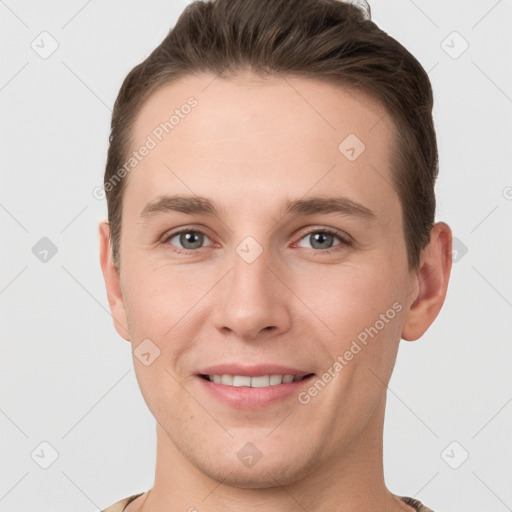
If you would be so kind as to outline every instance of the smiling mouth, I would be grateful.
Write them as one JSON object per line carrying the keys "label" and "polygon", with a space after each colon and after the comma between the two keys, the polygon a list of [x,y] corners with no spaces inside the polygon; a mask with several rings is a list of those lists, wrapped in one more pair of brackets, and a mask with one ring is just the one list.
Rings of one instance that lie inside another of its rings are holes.
{"label": "smiling mouth", "polygon": [[227,374],[219,375],[214,375],[198,374],[202,379],[219,384],[235,387],[243,387],[262,388],[297,382],[311,377],[315,375],[314,372],[306,375],[280,374],[254,376],[238,375],[231,375]]}

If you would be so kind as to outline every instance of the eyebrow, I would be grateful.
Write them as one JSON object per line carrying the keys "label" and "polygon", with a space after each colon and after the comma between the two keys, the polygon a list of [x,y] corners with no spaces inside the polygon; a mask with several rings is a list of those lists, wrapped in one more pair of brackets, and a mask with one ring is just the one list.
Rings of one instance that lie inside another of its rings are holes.
{"label": "eyebrow", "polygon": [[[284,216],[290,214],[304,216],[323,213],[337,213],[343,215],[359,217],[368,220],[372,220],[376,218],[375,213],[365,206],[361,204],[344,197],[313,197],[306,199],[302,199],[285,202],[281,210],[281,215]],[[199,196],[177,195],[167,196],[161,196],[146,205],[140,214],[140,218],[147,219],[159,214],[173,211],[192,215],[199,214],[215,216],[219,217],[219,211],[213,202],[206,198]]]}

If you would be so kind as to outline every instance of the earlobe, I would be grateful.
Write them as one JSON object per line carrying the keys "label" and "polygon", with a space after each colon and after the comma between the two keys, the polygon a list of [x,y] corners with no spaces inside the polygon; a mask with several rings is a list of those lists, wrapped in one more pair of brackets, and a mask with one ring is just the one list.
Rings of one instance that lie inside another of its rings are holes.
{"label": "earlobe", "polygon": [[127,317],[122,293],[119,273],[114,265],[110,241],[110,228],[107,221],[104,221],[99,224],[100,258],[100,263],[105,283],[108,300],[115,328],[121,337],[130,342],[130,338],[127,326]]}
{"label": "earlobe", "polygon": [[430,243],[422,251],[419,268],[415,272],[414,277],[411,281],[412,289],[409,294],[411,302],[406,312],[402,332],[402,339],[412,341],[421,337],[431,325],[439,313],[444,302],[446,296],[452,263],[452,232],[448,225],[442,222],[438,222],[432,227]]}

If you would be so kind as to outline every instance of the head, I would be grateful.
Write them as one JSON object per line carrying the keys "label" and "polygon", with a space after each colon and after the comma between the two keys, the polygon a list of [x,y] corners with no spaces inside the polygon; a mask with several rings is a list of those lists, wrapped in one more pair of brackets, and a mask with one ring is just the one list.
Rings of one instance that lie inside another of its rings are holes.
{"label": "head", "polygon": [[[432,91],[427,74],[410,52],[371,22],[369,11],[337,0],[218,0],[190,4],[163,42],[126,77],[115,104],[105,178],[109,222],[100,225],[102,267],[117,332],[133,344],[136,374],[144,397],[170,447],[205,474],[241,486],[272,486],[269,476],[279,470],[283,483],[299,479],[341,453],[346,453],[371,432],[377,437],[382,425],[386,386],[392,371],[400,339],[417,340],[435,319],[445,298],[450,269],[451,235],[447,224],[436,223],[434,186],[438,170],[437,146],[432,117]],[[256,406],[219,399],[203,375],[215,365],[265,366],[281,364],[306,377],[286,397]],[[263,454],[256,466],[241,464],[243,449]],[[137,356],[138,347],[151,354],[145,364]]]}

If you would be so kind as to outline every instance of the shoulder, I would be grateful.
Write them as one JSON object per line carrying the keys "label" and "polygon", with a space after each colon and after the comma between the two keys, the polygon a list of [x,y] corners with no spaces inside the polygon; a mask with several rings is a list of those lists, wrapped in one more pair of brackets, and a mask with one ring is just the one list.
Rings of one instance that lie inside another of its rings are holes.
{"label": "shoulder", "polygon": [[404,497],[400,496],[400,499],[406,503],[407,504],[411,506],[418,512],[434,512],[433,510],[429,508],[424,505],[418,500],[408,497]]}
{"label": "shoulder", "polygon": [[123,499],[117,502],[105,509],[100,512],[123,512],[125,508],[130,502],[134,500],[138,497],[144,493],[139,493],[134,495],[133,495]]}

